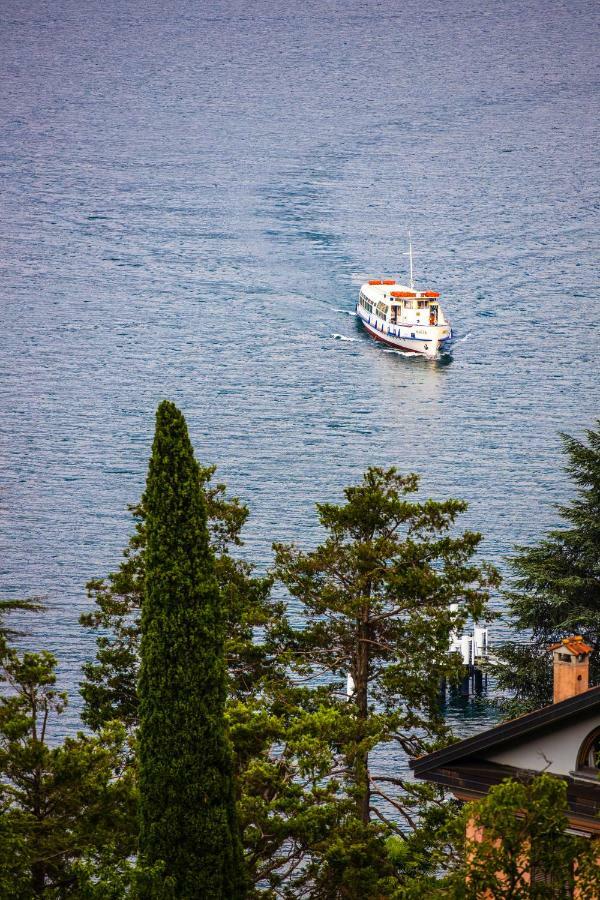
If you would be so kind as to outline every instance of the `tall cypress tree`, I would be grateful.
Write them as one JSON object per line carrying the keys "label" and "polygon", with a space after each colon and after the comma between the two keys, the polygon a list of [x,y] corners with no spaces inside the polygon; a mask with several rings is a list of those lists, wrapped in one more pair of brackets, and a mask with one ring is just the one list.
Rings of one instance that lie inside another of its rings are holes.
{"label": "tall cypress tree", "polygon": [[150,893],[157,897],[216,900],[235,900],[245,895],[242,853],[236,818],[231,753],[224,727],[225,681],[223,616],[208,535],[206,510],[195,460],[184,417],[174,404],[163,400],[157,410],[155,434],[144,499],[146,514],[146,577],[141,619],[140,722],[139,737],[140,795],[140,853],[143,864],[162,874]]}

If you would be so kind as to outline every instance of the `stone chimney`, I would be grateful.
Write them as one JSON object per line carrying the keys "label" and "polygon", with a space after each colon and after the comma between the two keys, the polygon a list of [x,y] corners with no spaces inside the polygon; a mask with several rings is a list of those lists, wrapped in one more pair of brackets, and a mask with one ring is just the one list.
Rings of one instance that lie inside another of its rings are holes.
{"label": "stone chimney", "polygon": [[572,636],[550,646],[547,650],[553,654],[553,702],[557,703],[589,690],[589,655],[594,649],[586,644],[581,636]]}

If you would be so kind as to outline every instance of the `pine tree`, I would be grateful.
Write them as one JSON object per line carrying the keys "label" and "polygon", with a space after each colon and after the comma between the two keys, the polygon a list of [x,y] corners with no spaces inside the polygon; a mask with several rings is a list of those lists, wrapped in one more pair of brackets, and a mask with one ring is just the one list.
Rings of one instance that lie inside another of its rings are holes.
{"label": "pine tree", "polygon": [[[345,489],[345,504],[318,504],[319,521],[327,533],[324,542],[308,553],[292,545],[276,545],[276,574],[300,604],[305,624],[282,638],[296,674],[325,694],[329,690],[329,706],[321,699],[327,736],[335,738],[338,750],[330,776],[339,786],[340,823],[314,854],[314,863],[300,874],[312,882],[312,898],[382,896],[386,866],[385,853],[375,863],[377,848],[385,850],[385,839],[395,834],[402,839],[417,827],[417,818],[440,799],[431,785],[416,785],[386,770],[377,754],[386,743],[413,757],[449,735],[439,704],[439,685],[442,678],[459,678],[463,663],[449,649],[451,632],[461,629],[468,617],[480,618],[485,611],[490,589],[499,582],[495,569],[472,560],[482,536],[469,531],[453,534],[454,523],[467,504],[459,500],[417,502],[408,497],[418,490],[418,477],[373,467],[366,472],[361,483]],[[360,857],[374,880],[359,882],[353,868]],[[340,846],[352,844],[352,853],[340,854]],[[347,697],[346,677],[352,676]]]}
{"label": "pine tree", "polygon": [[162,866],[160,884],[154,884],[152,894],[157,897],[234,900],[245,895],[245,881],[236,814],[231,753],[224,727],[225,684],[223,615],[208,535],[206,510],[184,417],[172,403],[164,401],[158,407],[154,440],[144,499],[146,514],[146,569],[141,628],[139,764],[140,802],[140,850],[143,866]]}
{"label": "pine tree", "polygon": [[[596,650],[600,650],[600,430],[587,430],[587,442],[562,434],[567,460],[566,470],[577,486],[577,495],[569,504],[557,507],[566,527],[551,530],[538,544],[531,547],[520,547],[511,565],[515,575],[514,588],[508,595],[512,626],[517,634],[530,633],[531,645],[508,644],[498,653],[501,663],[496,669],[500,687],[509,689],[515,694],[515,702],[509,706],[512,714],[551,702],[552,684],[549,656],[546,651],[548,644],[573,634],[581,634]],[[591,659],[591,683],[600,683],[600,653],[596,652]]]}

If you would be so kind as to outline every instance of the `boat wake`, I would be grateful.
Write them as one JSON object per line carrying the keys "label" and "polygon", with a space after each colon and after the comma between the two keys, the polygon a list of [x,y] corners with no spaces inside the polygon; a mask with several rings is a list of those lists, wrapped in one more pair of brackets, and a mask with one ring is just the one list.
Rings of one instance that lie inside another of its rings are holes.
{"label": "boat wake", "polygon": [[335,340],[339,340],[343,342],[357,342],[360,340],[357,338],[351,337],[343,335],[336,333],[335,332],[332,336]]}
{"label": "boat wake", "polygon": [[331,308],[336,312],[344,314],[351,317],[356,317],[357,315],[356,311],[354,310],[350,310],[338,308]]}

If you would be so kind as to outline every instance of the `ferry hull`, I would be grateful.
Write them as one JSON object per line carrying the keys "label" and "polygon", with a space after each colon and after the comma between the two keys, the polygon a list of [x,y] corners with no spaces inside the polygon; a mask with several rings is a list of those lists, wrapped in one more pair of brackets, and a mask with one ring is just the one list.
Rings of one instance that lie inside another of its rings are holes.
{"label": "ferry hull", "polygon": [[365,318],[361,311],[356,309],[361,322],[365,329],[372,337],[388,346],[400,351],[413,353],[430,358],[434,358],[440,349],[450,340],[450,335],[442,340],[434,336],[423,339],[413,339],[380,331]]}

